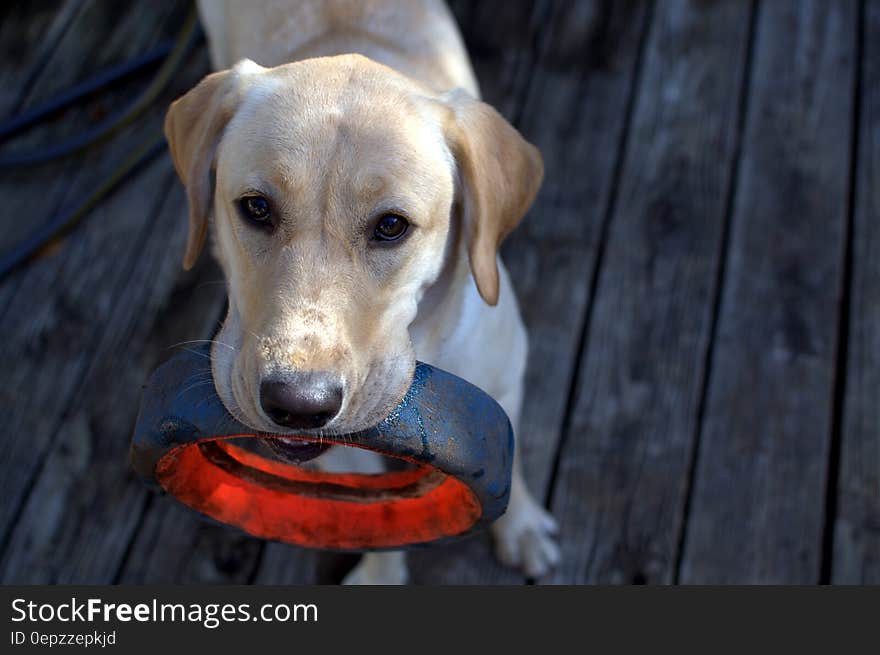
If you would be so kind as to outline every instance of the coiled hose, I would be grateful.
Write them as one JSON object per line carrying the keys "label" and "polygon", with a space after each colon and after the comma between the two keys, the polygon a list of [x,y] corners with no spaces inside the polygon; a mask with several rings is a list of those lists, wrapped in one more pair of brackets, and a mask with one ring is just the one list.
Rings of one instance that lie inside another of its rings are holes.
{"label": "coiled hose", "polygon": [[[170,51],[149,86],[126,108],[92,128],[59,144],[22,153],[0,154],[0,168],[18,167],[43,163],[80,152],[86,148],[105,142],[139,117],[153,104],[180,68],[190,50],[198,40],[199,33],[197,15],[194,7],[190,11]],[[29,262],[49,245],[71,232],[90,211],[136,171],[164,150],[164,134],[158,130],[142,141],[81,204],[71,209],[57,214],[0,258],[0,280]],[[147,55],[101,75],[32,112],[12,119],[0,127],[0,141],[35,124],[44,118],[94,91],[101,80],[122,78],[136,68],[148,65],[151,57]]]}

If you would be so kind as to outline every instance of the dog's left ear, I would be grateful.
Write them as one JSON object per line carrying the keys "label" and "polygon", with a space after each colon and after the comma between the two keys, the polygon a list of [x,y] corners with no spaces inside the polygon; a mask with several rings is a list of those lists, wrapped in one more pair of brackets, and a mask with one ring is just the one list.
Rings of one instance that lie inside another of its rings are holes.
{"label": "dog's left ear", "polygon": [[164,128],[174,166],[186,189],[189,206],[189,231],[183,266],[188,270],[195,264],[206,237],[211,203],[211,171],[216,150],[226,126],[237,110],[243,96],[249,76],[264,69],[250,60],[242,60],[233,68],[208,75],[194,88],[171,104],[166,116]]}
{"label": "dog's left ear", "polygon": [[497,265],[497,252],[503,239],[518,225],[533,202],[543,178],[543,161],[538,149],[526,141],[496,110],[462,90],[455,90],[442,97],[451,112],[445,130],[447,142],[458,166],[463,195],[464,230],[468,243],[470,265],[480,296],[490,305],[497,305],[499,291],[499,275]]}

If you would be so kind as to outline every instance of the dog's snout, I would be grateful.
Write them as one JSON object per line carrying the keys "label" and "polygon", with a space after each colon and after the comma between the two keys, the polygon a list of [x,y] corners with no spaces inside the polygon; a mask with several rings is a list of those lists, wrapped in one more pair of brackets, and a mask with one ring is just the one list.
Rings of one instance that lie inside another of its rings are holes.
{"label": "dog's snout", "polygon": [[282,379],[270,379],[262,381],[260,401],[265,414],[276,424],[290,429],[313,429],[322,427],[331,421],[338,413],[342,404],[343,396],[341,384],[330,374],[315,372],[287,376]]}

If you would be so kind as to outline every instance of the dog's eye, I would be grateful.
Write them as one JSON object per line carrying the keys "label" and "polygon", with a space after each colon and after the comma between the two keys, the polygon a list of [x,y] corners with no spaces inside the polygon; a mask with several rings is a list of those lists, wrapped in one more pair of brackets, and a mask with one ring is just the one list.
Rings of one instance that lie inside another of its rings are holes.
{"label": "dog's eye", "polygon": [[270,206],[269,202],[265,197],[257,195],[244,196],[239,201],[239,206],[244,217],[260,224],[269,224],[271,217]]}
{"label": "dog's eye", "polygon": [[395,241],[405,234],[409,226],[408,221],[402,217],[394,214],[386,214],[380,218],[375,228],[374,235],[377,240],[384,241]]}

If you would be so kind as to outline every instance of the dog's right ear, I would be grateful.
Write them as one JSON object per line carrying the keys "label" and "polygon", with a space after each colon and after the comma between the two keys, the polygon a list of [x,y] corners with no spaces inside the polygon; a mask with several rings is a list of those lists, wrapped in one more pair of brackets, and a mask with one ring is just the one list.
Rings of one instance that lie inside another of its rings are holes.
{"label": "dog's right ear", "polygon": [[205,240],[211,203],[212,187],[211,176],[216,150],[226,126],[239,107],[246,87],[248,76],[266,70],[249,60],[242,60],[231,69],[214,73],[206,77],[194,88],[171,104],[166,117],[164,128],[174,166],[186,189],[189,206],[189,229],[183,267],[188,270],[195,264]]}

